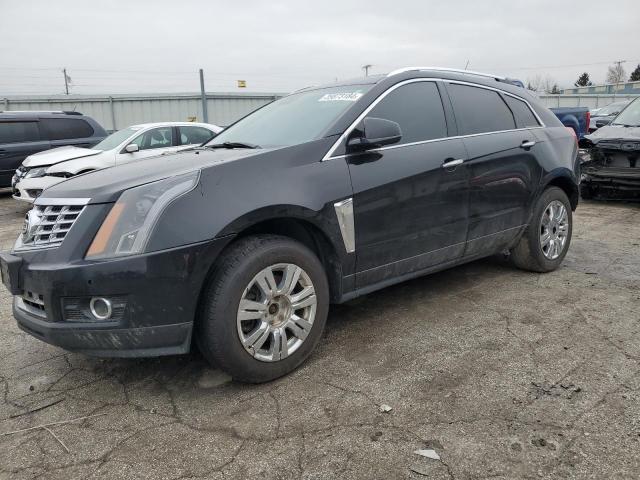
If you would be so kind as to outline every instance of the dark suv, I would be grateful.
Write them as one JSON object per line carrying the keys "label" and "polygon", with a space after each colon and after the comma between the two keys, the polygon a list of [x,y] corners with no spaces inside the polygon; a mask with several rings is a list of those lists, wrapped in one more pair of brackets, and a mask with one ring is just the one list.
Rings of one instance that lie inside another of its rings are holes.
{"label": "dark suv", "polygon": [[0,188],[11,186],[11,180],[16,170],[27,156],[48,149],[63,146],[91,147],[106,137],[107,133],[96,121],[77,112],[0,111]]}
{"label": "dark suv", "polygon": [[570,246],[573,212],[578,202],[578,165],[576,139],[555,116],[524,89],[498,77],[434,69],[411,68],[389,74],[295,92],[256,111],[226,129],[205,146],[73,178],[52,187],[37,199],[11,254],[1,254],[3,279],[14,296],[14,314],[21,328],[36,337],[69,350],[104,356],[150,356],[188,352],[195,340],[205,357],[240,381],[268,381],[295,369],[314,349],[322,333],[330,303],[339,303],[408,279],[508,250],[516,266],[535,272],[556,270]]}

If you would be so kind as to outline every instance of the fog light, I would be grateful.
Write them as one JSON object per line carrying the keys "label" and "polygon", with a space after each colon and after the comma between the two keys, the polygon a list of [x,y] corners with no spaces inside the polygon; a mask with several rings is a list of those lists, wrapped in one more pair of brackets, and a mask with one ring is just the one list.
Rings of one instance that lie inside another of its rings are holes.
{"label": "fog light", "polygon": [[110,318],[113,312],[111,300],[100,297],[93,297],[90,301],[89,306],[91,314],[98,320],[106,320]]}

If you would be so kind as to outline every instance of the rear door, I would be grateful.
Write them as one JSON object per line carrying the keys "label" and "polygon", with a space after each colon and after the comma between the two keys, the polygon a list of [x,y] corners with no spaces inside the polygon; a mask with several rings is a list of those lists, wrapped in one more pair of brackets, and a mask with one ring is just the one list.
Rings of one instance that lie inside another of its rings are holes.
{"label": "rear door", "polygon": [[68,145],[87,148],[91,147],[95,142],[95,138],[93,138],[95,132],[92,126],[87,122],[80,118],[55,117],[51,118],[41,118],[40,123],[45,134],[51,143],[51,148]]}
{"label": "rear door", "polygon": [[[468,176],[463,161],[466,154],[462,140],[448,137],[449,131],[440,91],[436,81],[411,81],[396,87],[377,103],[366,116],[396,121],[402,130],[402,138],[399,143],[362,153],[347,155],[354,193],[353,201],[357,265],[356,283],[358,288],[424,269],[460,257],[464,250],[468,220]],[[454,166],[442,167],[453,162]]]}
{"label": "rear door", "polygon": [[23,120],[13,119],[9,120],[5,119],[0,119],[0,188],[11,186],[11,179],[16,170],[27,156],[50,148],[50,143],[46,140],[41,139],[38,123],[36,119]]}
{"label": "rear door", "polygon": [[462,82],[447,81],[446,85],[454,111],[459,133],[463,138],[468,157],[466,164],[470,177],[469,206],[469,226],[468,241],[465,255],[475,255],[495,251],[516,237],[522,227],[527,223],[535,192],[543,171],[536,158],[539,148],[536,137],[532,129],[540,126],[537,119],[523,100],[501,93],[496,90]]}

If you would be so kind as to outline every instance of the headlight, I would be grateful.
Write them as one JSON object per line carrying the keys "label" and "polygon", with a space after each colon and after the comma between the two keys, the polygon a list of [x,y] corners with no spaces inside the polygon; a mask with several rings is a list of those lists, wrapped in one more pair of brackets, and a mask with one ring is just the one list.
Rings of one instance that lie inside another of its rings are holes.
{"label": "headlight", "polygon": [[44,167],[39,167],[33,168],[27,171],[25,178],[35,178],[42,177],[46,175],[46,170],[50,167],[48,166],[42,166]]}
{"label": "headlight", "polygon": [[199,172],[189,174],[178,176],[147,184],[124,191],[111,209],[94,238],[86,254],[86,259],[100,259],[143,253],[157,221],[167,206],[173,201],[193,189],[198,184]]}

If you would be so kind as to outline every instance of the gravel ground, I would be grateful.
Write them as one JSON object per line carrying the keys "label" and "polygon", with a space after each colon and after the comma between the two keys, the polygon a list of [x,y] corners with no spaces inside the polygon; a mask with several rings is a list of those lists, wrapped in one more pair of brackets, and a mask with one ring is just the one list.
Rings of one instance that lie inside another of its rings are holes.
{"label": "gravel ground", "polygon": [[[341,478],[385,479],[400,478],[460,479],[581,478],[608,479],[640,479],[640,206],[621,203],[583,202],[576,213],[573,243],[562,268],[544,276],[520,271],[491,258],[386,289],[332,309],[324,338],[312,358],[292,375],[262,386],[235,384],[196,355],[132,360],[95,359],[67,352],[41,342],[18,330],[11,315],[10,298],[5,289],[0,292],[0,386],[3,395],[0,418],[0,479],[222,478],[307,479]],[[21,227],[25,209],[6,195],[0,197],[0,249],[9,249]],[[8,435],[4,433],[85,416],[89,419]],[[436,460],[414,455],[416,449],[434,449],[442,458]],[[379,411],[382,403],[393,407],[388,413]]]}

